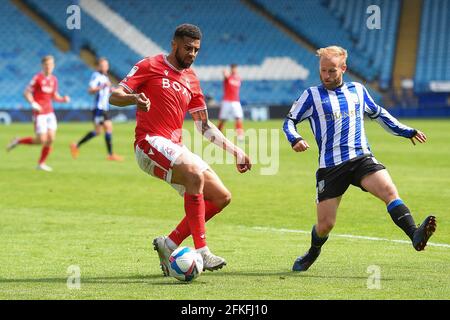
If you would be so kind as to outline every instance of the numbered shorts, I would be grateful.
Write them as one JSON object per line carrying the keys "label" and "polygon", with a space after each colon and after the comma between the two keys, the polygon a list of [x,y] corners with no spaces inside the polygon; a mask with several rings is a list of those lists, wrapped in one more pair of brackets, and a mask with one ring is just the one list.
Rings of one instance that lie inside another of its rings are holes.
{"label": "numbered shorts", "polygon": [[239,101],[223,101],[221,107],[219,114],[219,119],[222,120],[242,119],[243,117],[243,112],[241,104]]}
{"label": "numbered shorts", "polygon": [[186,188],[182,185],[171,183],[172,175],[172,168],[181,154],[187,155],[190,162],[197,165],[202,172],[208,169],[210,166],[197,155],[193,153],[183,145],[179,145],[174,143],[170,140],[160,136],[148,136],[147,134],[146,138],[137,143],[135,149],[135,154],[138,165],[143,171],[154,177],[156,177],[165,181],[169,184],[183,197]]}
{"label": "numbered shorts", "polygon": [[35,132],[38,135],[47,133],[49,130],[54,131],[58,130],[57,129],[57,121],[56,117],[54,113],[50,113],[46,114],[40,114],[36,116],[34,116],[34,120]]}
{"label": "numbered shorts", "polygon": [[316,174],[316,186],[317,196],[316,201],[318,203],[324,200],[338,197],[344,194],[350,185],[356,186],[367,192],[361,185],[361,180],[367,175],[386,168],[371,155],[365,155],[345,162],[336,166],[328,168],[320,168]]}
{"label": "numbered shorts", "polygon": [[98,109],[94,109],[93,112],[93,121],[95,125],[103,125],[105,121],[110,120],[110,117],[108,111]]}

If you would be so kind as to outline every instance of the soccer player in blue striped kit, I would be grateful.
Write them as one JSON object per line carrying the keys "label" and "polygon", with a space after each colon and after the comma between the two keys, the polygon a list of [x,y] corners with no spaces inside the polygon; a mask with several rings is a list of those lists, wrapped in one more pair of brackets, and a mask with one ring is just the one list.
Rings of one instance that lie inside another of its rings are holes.
{"label": "soccer player in blue striped kit", "polygon": [[385,167],[377,161],[371,152],[364,129],[364,114],[378,122],[390,133],[410,139],[415,146],[415,140],[421,143],[427,142],[424,132],[403,125],[383,108],[376,104],[364,86],[356,82],[343,82],[343,75],[346,70],[347,50],[337,46],[332,46],[316,50],[320,61],[320,77],[322,85],[308,88],[294,103],[284,123],[283,129],[295,153],[308,150],[309,145],[297,131],[296,124],[308,118],[319,149],[319,168],[316,174],[317,201],[317,224],[313,226],[311,236],[311,247],[306,253],[295,260],[292,271],[305,271],[312,265],[319,255],[322,247],[335,224],[337,211],[342,196],[351,184],[369,192],[384,202],[394,223],[404,231],[411,240],[414,248],[418,251],[424,250],[428,240],[436,229],[436,218],[430,214],[417,228],[409,209],[400,198],[398,192]]}

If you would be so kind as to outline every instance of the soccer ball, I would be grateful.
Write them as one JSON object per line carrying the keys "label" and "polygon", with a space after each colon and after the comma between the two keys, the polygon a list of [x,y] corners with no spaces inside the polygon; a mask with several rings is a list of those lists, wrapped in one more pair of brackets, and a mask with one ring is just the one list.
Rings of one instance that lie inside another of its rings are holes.
{"label": "soccer ball", "polygon": [[195,250],[188,247],[180,247],[173,252],[169,258],[169,274],[179,280],[189,282],[193,280],[199,276],[203,270],[203,260],[200,254],[195,251]]}

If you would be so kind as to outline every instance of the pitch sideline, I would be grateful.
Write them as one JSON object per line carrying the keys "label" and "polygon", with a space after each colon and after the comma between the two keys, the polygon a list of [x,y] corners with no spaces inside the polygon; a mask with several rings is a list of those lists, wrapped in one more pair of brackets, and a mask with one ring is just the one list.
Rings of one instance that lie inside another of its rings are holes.
{"label": "pitch sideline", "polygon": [[[367,236],[363,236],[344,234],[337,234],[333,233],[331,237],[336,237],[352,239],[356,239],[372,241],[385,241],[389,242],[406,244],[410,245],[412,242],[405,240],[394,240],[386,238],[371,237]],[[288,233],[310,234],[311,231],[300,230],[280,228],[276,228],[257,226],[251,227],[241,226],[244,228],[249,228],[254,230],[275,232]],[[450,248],[450,244],[427,242],[427,246]]]}

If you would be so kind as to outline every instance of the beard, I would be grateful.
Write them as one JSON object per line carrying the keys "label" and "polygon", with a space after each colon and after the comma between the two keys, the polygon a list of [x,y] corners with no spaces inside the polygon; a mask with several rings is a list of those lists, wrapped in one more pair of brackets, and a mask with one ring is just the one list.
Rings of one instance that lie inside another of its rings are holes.
{"label": "beard", "polygon": [[175,53],[175,59],[176,59],[178,64],[182,69],[186,69],[190,67],[193,62],[185,62],[181,56],[179,54],[178,48],[177,51]]}
{"label": "beard", "polygon": [[322,83],[326,88],[331,90],[336,88],[340,86],[342,83],[342,77],[338,78],[335,79],[330,82],[325,82],[321,75],[320,78]]}

